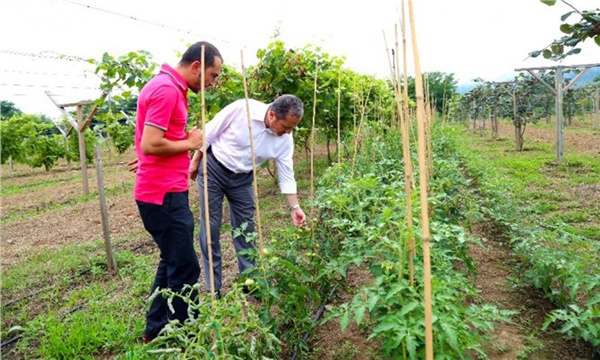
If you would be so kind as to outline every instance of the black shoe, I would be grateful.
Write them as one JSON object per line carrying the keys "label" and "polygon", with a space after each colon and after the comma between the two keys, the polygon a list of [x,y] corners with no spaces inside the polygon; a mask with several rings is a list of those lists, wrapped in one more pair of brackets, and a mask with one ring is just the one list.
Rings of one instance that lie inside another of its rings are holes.
{"label": "black shoe", "polygon": [[143,344],[147,344],[153,341],[154,339],[154,337],[149,336],[151,335],[145,334],[144,334],[142,338],[142,342]]}

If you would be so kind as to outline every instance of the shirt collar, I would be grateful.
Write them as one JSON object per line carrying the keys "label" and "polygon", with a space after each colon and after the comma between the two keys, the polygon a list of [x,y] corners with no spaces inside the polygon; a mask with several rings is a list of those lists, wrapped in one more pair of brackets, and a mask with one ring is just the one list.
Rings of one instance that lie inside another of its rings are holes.
{"label": "shirt collar", "polygon": [[187,83],[179,73],[174,69],[170,66],[166,64],[162,64],[160,71],[160,74],[165,74],[171,77],[172,79],[179,87],[184,94],[185,95],[187,95],[188,87]]}

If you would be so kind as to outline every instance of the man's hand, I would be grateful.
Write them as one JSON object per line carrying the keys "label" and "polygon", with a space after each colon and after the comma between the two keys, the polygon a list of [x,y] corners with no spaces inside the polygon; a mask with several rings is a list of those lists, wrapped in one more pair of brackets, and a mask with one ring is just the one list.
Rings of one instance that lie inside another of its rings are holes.
{"label": "man's hand", "polygon": [[132,160],[128,162],[126,166],[127,166],[128,171],[133,173],[135,174],[137,170],[138,166],[138,159],[137,157]]}
{"label": "man's hand", "polygon": [[203,145],[203,134],[201,130],[200,130],[195,126],[188,131],[187,132],[187,139],[190,145],[190,149],[192,150],[196,150],[200,149]]}
{"label": "man's hand", "polygon": [[198,173],[199,169],[199,165],[201,161],[203,156],[203,152],[199,150],[196,150],[190,162],[189,174],[189,178],[192,180],[196,180]]}
{"label": "man's hand", "polygon": [[300,227],[306,225],[306,216],[300,207],[296,207],[292,208],[291,213],[292,219],[296,227]]}

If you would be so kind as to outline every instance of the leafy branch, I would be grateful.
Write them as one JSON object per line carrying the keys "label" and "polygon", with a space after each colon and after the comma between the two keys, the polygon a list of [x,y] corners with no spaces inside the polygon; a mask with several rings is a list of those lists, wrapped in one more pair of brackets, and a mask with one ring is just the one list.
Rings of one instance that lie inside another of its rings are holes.
{"label": "leafy branch", "polygon": [[[544,58],[556,61],[562,60],[568,56],[577,54],[581,52],[581,48],[576,47],[589,38],[593,38],[595,43],[600,47],[600,9],[592,10],[580,11],[564,0],[559,0],[574,10],[565,13],[561,17],[561,22],[560,31],[566,35],[554,41],[543,49],[530,52],[528,55],[534,58],[542,55]],[[574,13],[580,14],[581,18],[577,23],[569,24],[564,22]],[[558,0],[539,0],[543,3],[549,6],[554,6]]]}

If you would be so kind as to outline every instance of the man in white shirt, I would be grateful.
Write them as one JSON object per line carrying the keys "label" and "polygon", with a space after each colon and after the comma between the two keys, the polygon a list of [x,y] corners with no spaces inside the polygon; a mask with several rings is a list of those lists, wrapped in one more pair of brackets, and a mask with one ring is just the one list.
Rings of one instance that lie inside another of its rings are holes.
{"label": "man in white shirt", "polygon": [[[215,292],[219,298],[222,281],[222,268],[219,236],[222,217],[222,199],[226,196],[229,203],[231,227],[235,230],[247,223],[244,233],[248,234],[254,232],[254,221],[255,205],[254,201],[252,163],[246,100],[242,99],[234,102],[224,108],[206,125],[207,175],[212,255],[215,287]],[[294,95],[282,95],[270,104],[265,104],[256,100],[248,100],[250,113],[255,162],[257,167],[270,159],[276,159],[280,191],[285,195],[295,226],[302,226],[305,222],[305,215],[299,205],[297,195],[297,185],[294,177],[293,160],[294,146],[292,132],[301,120],[304,111],[302,101]],[[205,223],[204,192],[204,181],[202,172],[198,177],[198,169],[203,153],[196,150],[190,166],[190,177],[198,180],[201,212],[199,230],[200,245],[204,264],[204,273],[208,292],[210,292],[209,269]],[[236,252],[254,248],[244,235],[234,236],[233,242]],[[238,267],[240,273],[257,265],[255,261],[244,255],[238,255]]]}

